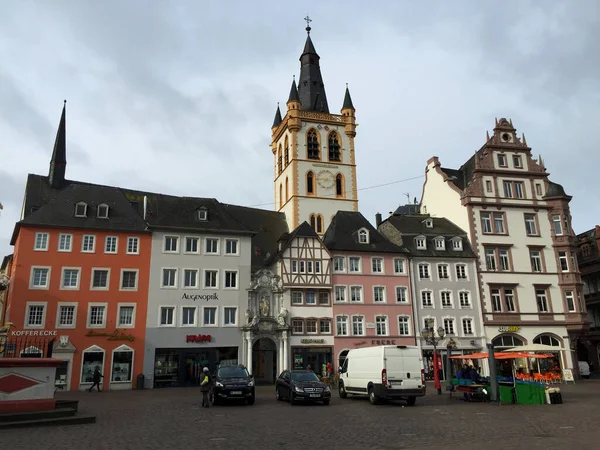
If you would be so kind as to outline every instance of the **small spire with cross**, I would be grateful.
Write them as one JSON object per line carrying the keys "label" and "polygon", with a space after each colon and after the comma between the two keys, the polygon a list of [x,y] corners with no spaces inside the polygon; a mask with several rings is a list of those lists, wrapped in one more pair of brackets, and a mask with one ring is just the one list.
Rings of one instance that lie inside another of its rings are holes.
{"label": "small spire with cross", "polygon": [[306,30],[309,35],[311,30],[310,23],[312,20],[308,15],[307,13],[307,15],[304,19],[307,23],[307,25]]}

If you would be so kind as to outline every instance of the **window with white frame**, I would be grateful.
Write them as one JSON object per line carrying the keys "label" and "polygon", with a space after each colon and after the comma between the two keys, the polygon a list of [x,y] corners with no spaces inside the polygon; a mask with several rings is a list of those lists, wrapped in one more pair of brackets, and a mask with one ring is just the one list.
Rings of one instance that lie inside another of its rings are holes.
{"label": "window with white frame", "polygon": [[460,291],[459,293],[459,297],[460,307],[463,308],[470,308],[471,306],[470,297],[469,292],[465,291]]}
{"label": "window with white frame", "polygon": [[316,334],[317,332],[317,320],[315,319],[307,319],[306,322],[306,333],[309,334]]}
{"label": "window with white frame", "polygon": [[291,296],[291,303],[294,305],[299,305],[303,304],[303,296],[301,291],[292,291]]}
{"label": "window with white frame", "polygon": [[448,264],[439,264],[437,265],[438,273],[438,278],[441,280],[449,280],[449,268]]}
{"label": "window with white frame", "polygon": [[320,319],[319,322],[319,330],[320,334],[331,334],[331,323],[330,319]]}
{"label": "window with white frame", "polygon": [[347,300],[347,287],[345,286],[335,286],[334,288],[335,302],[346,302]]}
{"label": "window with white frame", "polygon": [[81,251],[85,253],[91,253],[95,252],[95,236],[93,235],[84,235],[82,239],[82,246]]}
{"label": "window with white frame", "polygon": [[184,283],[184,287],[189,288],[198,288],[198,269],[184,269],[183,272]]}
{"label": "window with white frame", "polygon": [[364,323],[364,317],[362,316],[353,316],[352,319],[352,334],[357,336],[361,336],[364,335],[365,328]]}
{"label": "window with white frame", "polygon": [[206,326],[215,326],[217,323],[217,308],[215,307],[204,307],[203,310],[203,325]]}
{"label": "window with white frame", "polygon": [[46,251],[48,250],[49,238],[49,233],[45,232],[37,232],[36,234],[35,232],[34,250],[37,251]]}
{"label": "window with white frame", "polygon": [[405,274],[405,260],[401,258],[395,258],[394,261],[394,273],[397,274]]}
{"label": "window with white frame", "polygon": [[442,237],[437,237],[439,238],[435,238],[435,248],[436,250],[441,251],[445,250],[445,239]]}
{"label": "window with white frame", "polygon": [[384,265],[383,258],[372,258],[372,273],[383,273],[383,267]]}
{"label": "window with white frame", "polygon": [[424,263],[419,263],[418,266],[419,278],[422,279],[428,279],[430,278],[429,265],[430,264]]}
{"label": "window with white frame", "polygon": [[109,277],[109,269],[92,269],[92,274],[91,289],[108,289]]}
{"label": "window with white frame", "polygon": [[238,287],[238,272],[236,271],[225,271],[225,279],[224,284],[225,282],[224,288],[229,289],[237,289]]}
{"label": "window with white frame", "polygon": [[376,331],[376,335],[379,336],[384,336],[388,335],[388,320],[387,316],[376,316],[375,319]]}
{"label": "window with white frame", "polygon": [[305,304],[310,305],[316,305],[316,293],[313,291],[307,291],[309,292],[305,292]]}
{"label": "window with white frame", "polygon": [[198,221],[207,221],[208,219],[208,212],[207,208],[203,207],[200,207],[196,212],[196,217]]}
{"label": "window with white frame", "polygon": [[504,223],[505,219],[504,213],[500,212],[481,212],[480,215],[481,219],[482,231],[485,234],[505,234],[505,228],[506,228]]}
{"label": "window with white frame", "polygon": [[562,224],[560,215],[554,215],[552,218],[552,224],[555,235],[562,235],[563,233]]}
{"label": "window with white frame", "polygon": [[116,383],[129,383],[132,381],[133,367],[133,357],[134,353],[133,349],[125,345],[124,344],[112,351],[112,367],[111,382]]}
{"label": "window with white frame", "polygon": [[116,254],[118,249],[118,237],[116,236],[106,236],[105,239],[105,247],[104,252],[108,254]]}
{"label": "window with white frame", "polygon": [[44,289],[49,287],[49,280],[50,268],[34,267],[32,268],[31,283],[30,282],[31,288]]}
{"label": "window with white frame", "polygon": [[204,273],[204,288],[217,288],[218,284],[218,271],[216,270],[205,270]]}
{"label": "window with white frame", "polygon": [[360,258],[361,257],[349,257],[349,272],[356,273],[361,271]]}
{"label": "window with white frame", "polygon": [[236,239],[226,239],[225,244],[226,242],[226,246],[225,253],[228,255],[237,255],[238,253],[238,240]]}
{"label": "window with white frame", "polygon": [[350,289],[350,301],[353,302],[362,302],[362,287],[360,286],[351,286]]}
{"label": "window with white frame", "polygon": [[359,243],[364,244],[370,243],[369,242],[369,236],[368,231],[363,229],[364,230],[360,230],[358,234],[359,239]]}
{"label": "window with white frame", "polygon": [[462,239],[458,237],[452,239],[452,247],[454,251],[462,251],[463,247],[462,243]]}
{"label": "window with white frame", "polygon": [[166,253],[177,253],[178,251],[179,236],[165,236],[164,239],[164,246],[163,251]]}
{"label": "window with white frame", "polygon": [[558,253],[559,259],[560,270],[566,273],[569,269],[568,262],[567,253],[563,251],[559,251]]}
{"label": "window with white frame", "polygon": [[538,234],[536,214],[526,213],[524,215],[525,227],[527,236],[538,236]]}
{"label": "window with white frame", "polygon": [[80,270],[79,268],[63,268],[61,288],[64,289],[79,289]]}
{"label": "window with white frame", "polygon": [[305,262],[304,260],[300,260],[299,263],[299,269],[300,273],[305,273]]}
{"label": "window with white frame", "polygon": [[319,303],[319,305],[329,305],[329,292],[323,291],[322,291],[318,293]]}
{"label": "window with white frame", "polygon": [[88,205],[84,202],[80,202],[75,205],[75,217],[87,217],[87,207]]}
{"label": "window with white frame", "polygon": [[422,291],[421,293],[422,303],[422,307],[425,308],[432,308],[433,306],[432,294],[431,291]]}
{"label": "window with white frame", "polygon": [[223,317],[223,322],[225,326],[233,326],[237,324],[237,308],[233,307],[224,307],[223,311],[224,319]]}
{"label": "window with white frame", "polygon": [[452,308],[452,303],[451,292],[449,291],[441,291],[440,293],[442,308]]}
{"label": "window with white frame", "polygon": [[128,237],[127,240],[127,244],[126,253],[129,254],[139,254],[139,238],[137,237]]}
{"label": "window with white frame", "polygon": [[333,259],[333,268],[334,272],[344,272],[345,270],[345,257],[343,256],[335,256]]}
{"label": "window with white frame", "polygon": [[421,236],[416,238],[415,239],[417,250],[426,250],[426,238]]}
{"label": "window with white frame", "polygon": [[493,312],[501,312],[502,310],[502,298],[501,296],[500,289],[490,289],[491,298],[492,302],[492,308]]}
{"label": "window with white frame", "polygon": [[291,272],[294,273],[298,273],[298,261],[296,260],[292,260],[291,263]]}
{"label": "window with white frame", "polygon": [[27,319],[26,323],[28,328],[43,328],[45,320],[45,304],[29,304],[27,308]]}
{"label": "window with white frame", "polygon": [[199,240],[201,240],[197,237],[185,237],[185,248],[184,252],[187,253],[198,253],[199,251]]}
{"label": "window with white frame", "polygon": [[303,334],[304,332],[304,321],[300,319],[296,319],[292,320],[292,333],[295,334]]}
{"label": "window with white frame", "polygon": [[444,326],[444,328],[446,335],[453,335],[455,334],[454,325],[454,319],[452,318],[446,318],[443,320]]}
{"label": "window with white frame", "polygon": [[121,276],[121,290],[137,290],[138,276],[138,270],[133,270],[123,269]]}
{"label": "window with white frame", "polygon": [[163,326],[174,326],[175,324],[175,308],[171,306],[162,306],[164,307],[160,307],[160,325]]}
{"label": "window with white frame", "polygon": [[104,305],[89,305],[89,312],[88,323],[89,327],[101,328],[105,326],[106,306]]}
{"label": "window with white frame", "polygon": [[306,262],[307,266],[307,273],[313,273],[313,261],[309,260]]}
{"label": "window with white frame", "polygon": [[466,336],[473,335],[473,320],[469,318],[463,318],[462,320],[462,324],[463,334]]}
{"label": "window with white frame", "polygon": [[205,254],[218,254],[219,252],[219,239],[215,238],[206,238],[205,241]]}
{"label": "window with white frame", "polygon": [[314,270],[315,274],[321,273],[321,261],[314,261]]}
{"label": "window with white frame", "polygon": [[466,280],[467,278],[467,268],[466,264],[456,264],[455,268],[456,272],[456,276],[457,280]]}
{"label": "window with white frame", "polygon": [[408,301],[408,288],[405,286],[397,286],[395,290],[396,290],[396,302],[399,303],[407,303]]}
{"label": "window with white frame", "polygon": [[425,226],[428,228],[433,228],[433,220],[429,218],[424,221],[425,222]]}
{"label": "window with white frame", "polygon": [[71,252],[72,250],[72,234],[66,234],[62,233],[59,235],[58,250],[60,252]]}
{"label": "window with white frame", "polygon": [[548,302],[547,291],[545,288],[539,288],[535,290],[535,291],[537,307],[538,307],[538,312],[545,313],[549,312],[548,306]]}
{"label": "window with white frame", "polygon": [[58,316],[58,327],[75,327],[76,309],[76,305],[59,305]]}
{"label": "window with white frame", "polygon": [[336,317],[336,335],[339,336],[348,336],[348,322],[347,317],[343,316],[340,316]]}
{"label": "window with white frame", "polygon": [[409,336],[410,334],[410,328],[409,317],[405,316],[400,316],[398,319],[399,335],[402,336]]}
{"label": "window with white frame", "polygon": [[133,327],[134,323],[135,306],[130,305],[119,305],[118,318],[118,327]]}
{"label": "window with white frame", "polygon": [[567,308],[568,312],[574,312],[576,311],[575,300],[573,291],[569,290],[568,290],[566,291],[565,292],[565,299],[567,304]]}
{"label": "window with white frame", "polygon": [[161,287],[166,288],[175,288],[177,285],[177,269],[173,268],[162,268],[162,277],[161,281],[162,281]]}
{"label": "window with white frame", "polygon": [[181,322],[182,326],[195,326],[196,324],[196,307],[191,307],[187,306],[182,308],[181,315]]}
{"label": "window with white frame", "polygon": [[529,251],[530,255],[530,259],[532,271],[534,272],[538,272],[538,273],[543,271],[542,258],[541,251],[539,250],[530,249]]}
{"label": "window with white frame", "polygon": [[386,301],[385,288],[384,286],[377,286],[373,287],[373,299],[374,303],[385,303]]}

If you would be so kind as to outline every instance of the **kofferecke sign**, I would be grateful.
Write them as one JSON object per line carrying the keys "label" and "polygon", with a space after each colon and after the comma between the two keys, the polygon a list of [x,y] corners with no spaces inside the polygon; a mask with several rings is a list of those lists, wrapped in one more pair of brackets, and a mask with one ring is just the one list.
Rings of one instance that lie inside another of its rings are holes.
{"label": "kofferecke sign", "polygon": [[11,331],[11,335],[14,336],[57,336],[57,330],[13,330],[15,331]]}

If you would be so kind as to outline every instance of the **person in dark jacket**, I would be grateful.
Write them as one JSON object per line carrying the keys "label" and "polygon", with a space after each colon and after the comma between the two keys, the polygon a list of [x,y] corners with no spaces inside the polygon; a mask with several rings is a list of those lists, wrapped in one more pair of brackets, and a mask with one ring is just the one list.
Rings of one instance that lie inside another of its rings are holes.
{"label": "person in dark jacket", "polygon": [[100,381],[103,376],[100,372],[99,366],[96,366],[93,375],[93,383],[91,387],[89,388],[89,392],[92,392],[93,389],[96,385],[98,392],[102,391],[100,389]]}
{"label": "person in dark jacket", "polygon": [[202,394],[202,407],[208,408],[210,405],[208,394],[209,394],[211,388],[212,382],[208,367],[204,367],[203,372],[202,379],[200,387]]}

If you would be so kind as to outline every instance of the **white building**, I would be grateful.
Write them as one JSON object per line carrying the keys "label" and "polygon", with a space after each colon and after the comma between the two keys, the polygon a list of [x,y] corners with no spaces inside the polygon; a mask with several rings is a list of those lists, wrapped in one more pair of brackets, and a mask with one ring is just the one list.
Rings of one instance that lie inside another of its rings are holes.
{"label": "white building", "polygon": [[545,344],[555,348],[557,360],[563,368],[577,368],[573,350],[586,324],[581,278],[577,265],[575,235],[572,229],[569,207],[570,196],[566,195],[562,186],[550,181],[541,158],[533,159],[524,137],[518,138],[511,121],[500,119],[496,124],[493,134],[479,151],[457,170],[443,168],[436,156],[428,161],[421,205],[421,213],[447,218],[468,232],[471,244],[478,256],[478,266],[484,325],[487,337],[498,349],[531,344]]}

